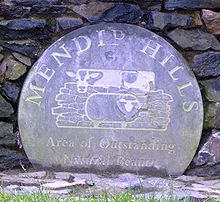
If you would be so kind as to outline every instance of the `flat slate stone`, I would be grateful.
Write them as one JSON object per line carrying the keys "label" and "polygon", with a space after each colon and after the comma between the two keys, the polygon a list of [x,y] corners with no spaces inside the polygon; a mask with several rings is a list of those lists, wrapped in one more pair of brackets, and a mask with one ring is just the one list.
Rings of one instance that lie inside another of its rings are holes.
{"label": "flat slate stone", "polygon": [[216,50],[220,50],[220,44],[218,40],[213,35],[202,31],[198,29],[192,30],[186,30],[178,28],[168,33],[168,36],[178,45],[182,48],[184,49],[197,50],[206,50],[211,49]]}
{"label": "flat slate stone", "polygon": [[0,117],[7,117],[9,116],[14,112],[12,106],[3,98],[1,94],[0,95]]}
{"label": "flat slate stone", "polygon": [[103,23],[78,29],[64,36],[49,47],[31,69],[27,77],[20,97],[19,112],[19,126],[22,142],[27,155],[34,166],[38,169],[42,168],[65,171],[108,173],[133,172],[151,176],[172,175],[180,175],[190,163],[195,153],[200,139],[203,120],[203,106],[200,91],[196,79],[185,61],[175,49],[165,40],[151,32],[138,26],[113,23],[107,24]]}
{"label": "flat slate stone", "polygon": [[203,8],[218,9],[220,6],[220,1],[218,0],[166,0],[165,4],[165,8],[168,10],[181,9],[199,9]]}
{"label": "flat slate stone", "polygon": [[209,32],[215,35],[220,35],[220,12],[216,12],[209,10],[204,10],[206,9],[202,10],[202,17],[204,21]]}
{"label": "flat slate stone", "polygon": [[197,27],[202,25],[202,23],[199,12],[195,12],[195,13],[190,15],[186,15],[175,13],[166,13],[155,11],[151,11],[144,15],[145,20],[146,18],[147,23],[147,27],[151,29],[156,29],[163,30],[164,28],[175,27],[179,27],[188,28]]}
{"label": "flat slate stone", "polygon": [[196,75],[197,76],[202,78],[209,77],[215,77],[220,76],[220,52],[209,51],[195,56],[194,55],[193,62],[193,70]]}

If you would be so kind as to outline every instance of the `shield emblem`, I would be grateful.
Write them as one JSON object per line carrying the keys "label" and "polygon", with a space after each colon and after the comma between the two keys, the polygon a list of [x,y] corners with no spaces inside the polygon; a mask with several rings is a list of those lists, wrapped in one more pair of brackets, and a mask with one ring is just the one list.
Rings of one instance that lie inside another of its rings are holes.
{"label": "shield emblem", "polygon": [[140,108],[140,103],[136,97],[132,95],[120,95],[117,100],[117,104],[118,108],[123,115],[126,121],[130,121],[134,119],[137,116],[135,116],[138,112]]}

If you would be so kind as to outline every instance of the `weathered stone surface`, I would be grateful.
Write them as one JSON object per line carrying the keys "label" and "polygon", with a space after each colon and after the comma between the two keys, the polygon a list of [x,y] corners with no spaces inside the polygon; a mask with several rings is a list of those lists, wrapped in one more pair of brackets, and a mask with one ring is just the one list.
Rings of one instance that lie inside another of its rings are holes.
{"label": "weathered stone surface", "polygon": [[205,107],[205,112],[204,123],[204,127],[205,129],[212,128],[220,129],[220,102],[216,102],[218,103],[211,103],[206,106]]}
{"label": "weathered stone surface", "polygon": [[200,166],[194,167],[194,168],[187,171],[186,173],[187,175],[191,175],[194,176],[194,175],[202,177],[207,177],[214,176],[212,177],[219,176],[220,174],[220,164],[214,164],[216,165],[208,166]]}
{"label": "weathered stone surface", "polygon": [[0,61],[1,63],[4,58],[4,55],[0,54]]}
{"label": "weathered stone surface", "polygon": [[211,49],[216,50],[220,50],[220,42],[212,35],[208,33],[202,31],[198,29],[192,30],[186,30],[177,28],[173,31],[169,32],[168,35],[172,40],[182,48],[184,49],[197,50],[206,50]]}
{"label": "weathered stone surface", "polygon": [[45,6],[39,5],[35,5],[33,6],[32,6],[31,10],[33,13],[40,14],[46,14],[44,15],[53,14],[66,14],[68,10],[68,7],[60,5],[43,5]]}
{"label": "weathered stone surface", "polygon": [[25,65],[15,60],[15,58],[11,55],[10,55],[6,57],[4,61],[5,61],[7,68],[6,75],[6,79],[11,80],[15,80],[19,78],[21,76],[26,73],[26,69],[27,70]]}
{"label": "weathered stone surface", "polygon": [[202,17],[205,22],[207,28],[209,32],[215,35],[220,35],[220,15],[219,11],[218,13],[213,11],[207,10],[202,10]]}
{"label": "weathered stone surface", "polygon": [[26,31],[32,29],[41,29],[45,27],[46,23],[47,22],[43,19],[13,19],[15,20],[10,20],[2,21],[1,20],[0,25],[2,29],[6,28],[10,30],[21,31]]}
{"label": "weathered stone surface", "polygon": [[32,64],[32,62],[30,58],[16,52],[12,52],[12,54],[14,57],[15,58],[20,62],[25,65],[27,66],[31,66]]}
{"label": "weathered stone surface", "polygon": [[3,146],[8,147],[16,145],[16,139],[13,133],[13,125],[9,123],[1,122],[0,123],[0,147]]}
{"label": "weathered stone surface", "polygon": [[89,3],[89,0],[67,0],[68,3],[76,4],[77,5]]}
{"label": "weathered stone surface", "polygon": [[216,78],[202,81],[200,83],[203,87],[204,90],[204,94],[207,100],[211,102],[220,102],[220,77]]}
{"label": "weathered stone surface", "polygon": [[172,27],[182,27],[186,28],[197,27],[202,25],[202,22],[200,16],[198,12],[195,13],[190,15],[186,15],[175,13],[164,13],[156,11],[151,11],[144,15],[144,18],[147,22],[147,27],[151,29],[159,29],[161,30],[165,28]]}
{"label": "weathered stone surface", "polygon": [[37,4],[45,5],[46,4],[52,4],[50,5],[58,4],[59,2],[59,0],[12,0],[13,3],[21,5],[29,6]]}
{"label": "weathered stone surface", "polygon": [[46,21],[43,19],[16,19],[12,20],[0,21],[0,38],[9,39],[9,40],[14,39],[25,39],[29,38],[38,39],[43,39],[51,37],[47,30],[46,28],[45,30]]}
{"label": "weathered stone surface", "polygon": [[220,2],[217,0],[192,0],[166,0],[165,4],[165,8],[169,10],[172,10],[180,8],[181,9],[193,9],[206,8],[210,8],[210,9],[214,8],[218,9],[220,6]]}
{"label": "weathered stone surface", "polygon": [[0,54],[3,50],[3,47],[1,45],[0,48]]}
{"label": "weathered stone surface", "polygon": [[195,56],[193,59],[194,64],[193,66],[193,70],[195,74],[199,77],[205,78],[206,77],[214,76],[215,77],[220,76],[220,52],[217,52],[209,51]]}
{"label": "weathered stone surface", "polygon": [[2,16],[10,18],[24,18],[29,17],[30,13],[30,8],[26,8],[22,6],[17,6],[13,5],[9,4],[11,5],[0,4],[0,16]]}
{"label": "weathered stone surface", "polygon": [[112,8],[105,12],[102,18],[100,19],[106,22],[118,22],[123,23],[121,22],[128,23],[132,23],[136,24],[136,23],[140,22],[141,18],[143,15],[143,14],[139,6],[137,5],[122,3],[118,3]]}
{"label": "weathered stone surface", "polygon": [[12,106],[3,98],[1,94],[0,95],[0,117],[7,117],[9,116],[14,112]]}
{"label": "weathered stone surface", "polygon": [[[166,41],[147,30],[137,26],[117,23],[105,23],[79,29],[68,34],[60,39],[47,50],[30,71],[21,93],[19,109],[19,127],[25,150],[33,164],[37,167],[45,167],[49,169],[67,170],[71,169],[80,172],[114,173],[125,172],[138,172],[147,175],[161,176],[169,174],[177,175],[183,172],[190,162],[198,145],[202,129],[203,115],[203,109],[201,95],[196,81],[190,69],[175,49],[170,46]],[[169,71],[163,67],[166,63],[169,67]],[[159,47],[157,51],[153,51],[155,46]],[[178,125],[178,134],[175,132]],[[182,68],[178,68],[180,64]]]}
{"label": "weathered stone surface", "polygon": [[[29,163],[24,153],[18,149],[14,148],[7,148],[4,146],[0,146],[0,151],[1,155],[0,162],[0,171],[10,169],[17,167],[21,167],[21,163],[22,164],[25,166],[29,164]],[[15,177],[14,180],[16,180]]]}
{"label": "weathered stone surface", "polygon": [[0,63],[0,83],[3,83],[5,78],[5,73],[7,69],[6,64],[4,61]]}
{"label": "weathered stone surface", "polygon": [[30,40],[22,40],[18,41],[11,41],[5,42],[2,44],[1,44],[2,46],[11,50],[25,55],[29,57],[34,58],[38,57],[40,53],[40,48],[38,44],[34,41]]}
{"label": "weathered stone surface", "polygon": [[83,23],[82,19],[78,18],[68,17],[58,17],[60,18],[56,18],[58,29],[58,30],[60,29],[65,30],[70,28],[77,27],[83,24]]}
{"label": "weathered stone surface", "polygon": [[[10,172],[6,174],[2,173],[0,175],[0,180],[2,184],[2,192],[11,194],[16,192],[16,194],[24,194],[35,193],[39,191],[44,192],[52,196],[55,196],[63,200],[71,194],[71,198],[75,196],[77,201],[78,195],[82,198],[95,198],[99,200],[105,200],[100,198],[107,190],[109,195],[114,195],[123,193],[128,191],[138,200],[139,198],[142,202],[145,197],[147,201],[152,199],[161,201],[161,197],[165,201],[169,201],[174,198],[179,200],[194,201],[208,201],[214,199],[218,200],[220,196],[220,183],[219,179],[189,176],[182,176],[179,178],[175,178],[169,179],[152,177],[148,178],[138,175],[124,174],[119,176],[105,177],[92,174],[83,174],[69,173],[69,175],[74,176],[74,180],[71,183],[66,180],[61,181],[54,178],[53,176],[60,175],[59,173],[50,173],[50,175],[42,178],[38,178],[28,177],[29,173],[27,171],[23,178],[22,173],[18,174],[10,174]],[[87,181],[92,179],[93,184],[88,186]],[[43,189],[42,187],[47,187]]]}
{"label": "weathered stone surface", "polygon": [[201,149],[199,149],[198,154],[194,157],[193,161],[196,166],[206,165],[213,165],[219,163],[220,163],[220,131],[212,131],[212,133],[211,135],[206,142],[202,145]]}
{"label": "weathered stone surface", "polygon": [[91,2],[87,4],[86,4],[71,6],[69,6],[70,9],[81,16],[85,18],[90,22],[95,22],[99,20],[104,12],[113,7],[114,5],[113,3],[109,3],[95,2]]}
{"label": "weathered stone surface", "polygon": [[5,96],[10,100],[13,102],[16,102],[17,101],[20,90],[20,86],[16,83],[7,81],[5,81],[3,85],[2,83],[1,89],[0,89],[2,93]]}

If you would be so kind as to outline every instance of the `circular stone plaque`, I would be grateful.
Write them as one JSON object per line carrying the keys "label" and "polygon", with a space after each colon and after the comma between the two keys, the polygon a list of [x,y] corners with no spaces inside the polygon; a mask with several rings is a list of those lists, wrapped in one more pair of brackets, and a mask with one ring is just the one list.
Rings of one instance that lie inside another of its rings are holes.
{"label": "circular stone plaque", "polygon": [[147,30],[134,25],[120,24],[100,24],[81,28],[66,35],[57,41],[48,48],[30,71],[22,90],[19,107],[19,126],[23,145],[27,155],[34,166],[52,169],[102,173],[106,171],[114,173],[125,172],[132,172],[149,175],[157,173],[165,173],[171,175],[177,175],[182,174],[194,156],[200,139],[203,120],[203,106],[200,91],[196,80],[192,72],[183,58],[167,41]]}

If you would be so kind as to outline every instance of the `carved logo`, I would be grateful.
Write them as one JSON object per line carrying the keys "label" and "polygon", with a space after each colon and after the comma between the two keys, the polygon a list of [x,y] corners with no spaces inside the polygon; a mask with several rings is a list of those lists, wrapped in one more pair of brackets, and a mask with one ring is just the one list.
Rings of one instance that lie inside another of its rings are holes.
{"label": "carved logo", "polygon": [[149,130],[166,130],[170,121],[171,108],[170,104],[173,100],[172,96],[166,93],[161,89],[155,89],[155,76],[154,72],[146,71],[129,71],[94,69],[79,69],[76,73],[72,72],[66,72],[71,80],[65,83],[63,87],[61,87],[55,99],[57,106],[52,108],[52,114],[56,116],[56,124],[58,128],[79,128],[84,127],[93,128],[126,129]]}

